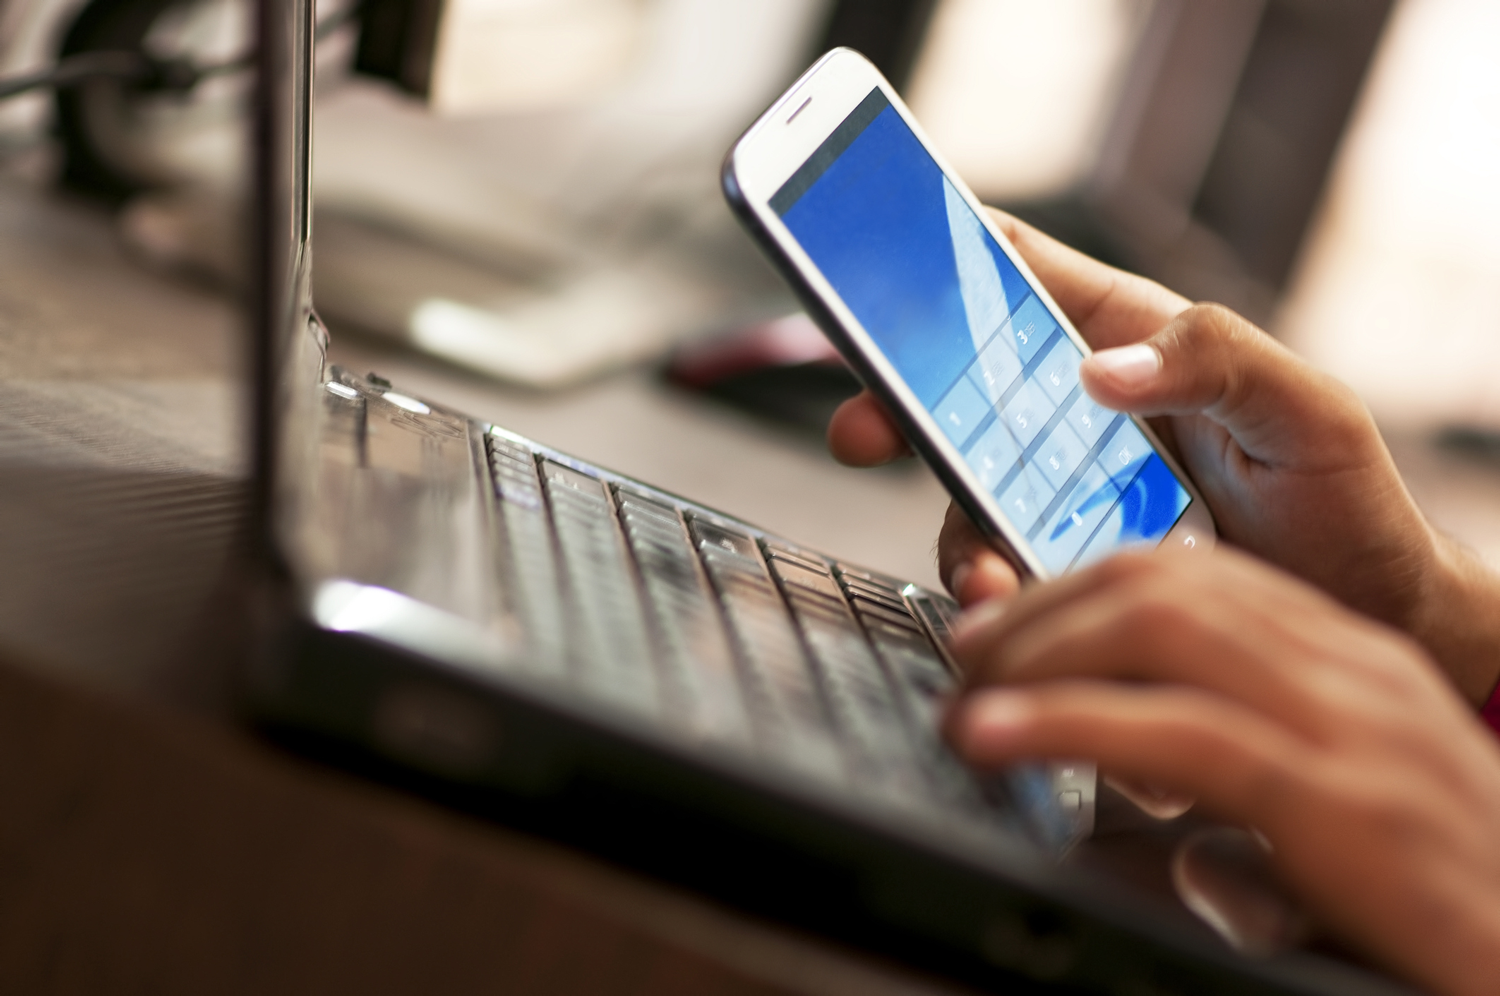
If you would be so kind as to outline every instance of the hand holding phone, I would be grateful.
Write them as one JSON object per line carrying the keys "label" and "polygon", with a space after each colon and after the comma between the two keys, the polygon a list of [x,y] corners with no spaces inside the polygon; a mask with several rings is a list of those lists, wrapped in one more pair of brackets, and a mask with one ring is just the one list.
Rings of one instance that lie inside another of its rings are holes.
{"label": "hand holding phone", "polygon": [[[1151,281],[1107,267],[1012,219],[981,210],[976,217],[1070,337],[1066,314],[1079,316],[1079,331],[1098,350],[1149,342],[1162,359],[1157,376],[1130,386],[1091,376],[1091,388],[1110,408],[1156,418],[1173,443],[1163,462],[1176,473],[1175,455],[1194,478],[1177,477],[1193,500],[1180,522],[1203,510],[1199,489],[1210,498],[1217,530],[1237,546],[1318,586],[1346,605],[1404,630],[1429,650],[1473,703],[1483,703],[1495,688],[1500,622],[1493,612],[1496,577],[1460,546],[1431,527],[1407,490],[1367,408],[1349,388],[1313,367],[1243,319],[1218,305],[1195,305]],[[832,426],[842,456],[873,464],[893,455],[894,436],[883,420],[894,418],[908,443],[934,466],[955,498],[939,542],[940,565],[951,588],[964,602],[1010,593],[1015,581],[994,560],[979,553],[981,543],[1000,547],[1021,575],[1028,570],[967,479],[965,458],[925,418],[931,414],[902,390],[881,348],[775,213],[757,205],[756,191],[775,190],[804,165],[845,117],[836,105],[809,136],[789,136],[787,127],[811,112],[820,94],[840,93],[851,110],[879,85],[898,113],[902,106],[858,55],[834,53],[822,60],[745,135],[725,165],[726,186],[737,209],[867,385],[868,394],[847,404]],[[807,90],[819,72],[843,62],[843,78]],[[964,564],[979,564],[966,585],[955,585],[951,571]],[[930,170],[941,172],[941,158],[929,153]],[[895,280],[911,282],[898,265]],[[914,137],[921,131],[902,116]]]}
{"label": "hand holding phone", "polygon": [[1089,348],[964,186],[929,148],[899,98],[868,61],[848,50],[836,50],[819,61],[735,146],[724,168],[725,189],[738,213],[799,291],[807,307],[975,523],[1003,548],[1018,571],[1045,579],[1125,548],[1165,542],[1193,549],[1211,546],[1215,531],[1205,503],[1144,423],[1097,404],[1079,385],[1078,367]]}

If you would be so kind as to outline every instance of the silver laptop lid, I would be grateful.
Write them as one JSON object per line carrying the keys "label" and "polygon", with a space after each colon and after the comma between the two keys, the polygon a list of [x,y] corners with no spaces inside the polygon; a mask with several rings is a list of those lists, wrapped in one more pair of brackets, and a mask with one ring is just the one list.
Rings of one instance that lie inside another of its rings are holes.
{"label": "silver laptop lid", "polygon": [[252,237],[248,308],[251,335],[252,411],[251,515],[253,554],[262,565],[277,570],[282,564],[275,535],[275,509],[301,459],[299,440],[311,440],[309,420],[316,395],[311,389],[321,371],[326,340],[313,318],[310,290],[311,176],[311,135],[314,16],[312,0],[259,0],[255,6],[257,46],[253,154]]}

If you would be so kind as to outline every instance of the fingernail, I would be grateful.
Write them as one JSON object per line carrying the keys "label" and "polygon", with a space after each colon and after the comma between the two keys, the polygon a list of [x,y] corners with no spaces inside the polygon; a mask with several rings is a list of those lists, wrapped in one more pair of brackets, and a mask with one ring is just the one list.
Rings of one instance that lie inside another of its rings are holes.
{"label": "fingernail", "polygon": [[972,562],[964,562],[955,567],[950,574],[949,581],[949,590],[954,597],[961,599],[965,584],[973,572],[974,568]]}
{"label": "fingernail", "polygon": [[1139,343],[1129,346],[1103,350],[1092,355],[1091,361],[1108,377],[1121,387],[1138,388],[1149,384],[1161,370],[1162,360],[1158,351],[1148,343]]}
{"label": "fingernail", "polygon": [[1005,603],[997,598],[992,598],[973,605],[960,614],[951,625],[951,634],[953,642],[961,641],[973,632],[984,628],[999,620],[1005,612]]}

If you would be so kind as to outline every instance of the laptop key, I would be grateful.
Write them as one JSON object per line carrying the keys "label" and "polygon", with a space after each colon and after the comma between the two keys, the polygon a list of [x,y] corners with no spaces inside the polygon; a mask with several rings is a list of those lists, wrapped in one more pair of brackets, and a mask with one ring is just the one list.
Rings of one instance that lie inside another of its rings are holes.
{"label": "laptop key", "polygon": [[689,735],[705,739],[744,742],[752,736],[741,689],[720,613],[676,510],[670,510],[621,487],[616,492],[619,514],[640,572],[662,661],[668,717],[680,720]]}
{"label": "laptop key", "polygon": [[768,557],[787,561],[798,565],[815,572],[825,572],[828,566],[819,558],[809,552],[791,548],[781,543],[768,541],[764,545]]}
{"label": "laptop key", "polygon": [[905,584],[889,577],[839,562],[835,567],[843,583],[858,588],[863,588],[873,594],[877,594],[898,604],[903,602],[901,591]]}
{"label": "laptop key", "polygon": [[[897,785],[918,785],[920,793],[974,814],[980,807],[980,798],[972,779],[942,741],[938,729],[942,700],[953,686],[953,675],[892,582],[880,575],[847,567],[840,570],[835,591],[842,589],[835,611],[827,599],[802,597],[803,592],[827,593],[832,587],[809,581],[808,573],[822,575],[827,569],[799,550],[790,555],[778,545],[767,544],[773,570],[795,585],[788,600],[799,607],[819,652],[827,652],[826,673],[835,673],[863,698],[844,699],[859,704],[883,721],[859,725],[861,732],[882,731],[865,742],[865,749],[890,748],[888,777]],[[877,635],[885,638],[885,653],[875,655],[885,666],[853,665],[848,655],[858,655],[869,661],[871,642]],[[830,639],[826,626],[844,633],[851,624],[850,607],[858,614],[857,638]],[[870,678],[880,676],[882,686],[871,686]]]}
{"label": "laptop key", "polygon": [[700,550],[707,556],[729,555],[745,563],[746,569],[759,576],[763,574],[755,540],[749,536],[700,518],[695,518],[691,525]]}
{"label": "laptop key", "polygon": [[565,666],[564,619],[554,547],[551,540],[551,528],[542,500],[535,462],[531,451],[501,438],[489,436],[490,460],[498,509],[500,574],[508,607],[522,619],[529,649],[525,662],[526,670],[542,674],[559,674]]}
{"label": "laptop key", "polygon": [[853,572],[848,566],[842,566],[837,572],[841,583],[847,588],[859,591],[869,597],[888,601],[897,604],[902,604],[902,598],[899,591],[885,585],[866,579],[869,575],[862,576]]}
{"label": "laptop key", "polygon": [[782,583],[795,585],[799,589],[819,595],[842,605],[844,599],[837,583],[825,568],[803,560],[793,560],[775,555],[774,550],[770,563],[773,571]]}
{"label": "laptop key", "polygon": [[872,779],[872,788],[909,797],[923,790],[905,718],[882,667],[827,568],[818,573],[810,562],[771,558],[771,570],[781,584],[805,642],[821,672],[835,721],[859,773]]}
{"label": "laptop key", "polygon": [[619,531],[602,482],[552,461],[543,461],[543,474],[568,589],[571,593],[568,636],[571,669],[595,695],[633,711],[656,713],[659,707],[659,690],[639,592],[624,540]]}
{"label": "laptop key", "polygon": [[866,622],[866,628],[876,652],[885,664],[913,722],[919,762],[924,770],[924,777],[933,795],[972,813],[988,808],[976,782],[943,741],[940,731],[944,702],[957,682],[945,659],[925,634],[903,626],[895,626],[879,619]]}
{"label": "laptop key", "polygon": [[816,680],[785,603],[760,560],[752,537],[700,518],[692,518],[689,524],[707,574],[719,596],[735,650],[743,666],[753,719],[763,751],[791,766],[829,779],[843,776],[843,761]]}
{"label": "laptop key", "polygon": [[853,593],[851,599],[852,604],[863,620],[868,622],[878,620],[886,624],[910,630],[914,632],[921,632],[921,623],[910,614],[904,606],[899,609],[890,608],[889,603],[869,600],[857,593]]}
{"label": "laptop key", "polygon": [[942,700],[955,686],[956,680],[925,634],[879,622],[867,628],[876,652],[885,662],[892,676],[921,725],[936,730]]}
{"label": "laptop key", "polygon": [[912,604],[938,640],[947,641],[950,636],[952,622],[959,612],[959,606],[952,600],[942,596],[924,592],[912,599]]}

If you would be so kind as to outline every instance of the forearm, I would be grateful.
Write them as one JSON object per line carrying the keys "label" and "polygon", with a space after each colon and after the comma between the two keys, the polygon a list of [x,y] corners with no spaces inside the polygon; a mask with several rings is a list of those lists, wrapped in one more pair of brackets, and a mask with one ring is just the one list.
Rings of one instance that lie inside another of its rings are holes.
{"label": "forearm", "polygon": [[1406,628],[1442,666],[1466,700],[1477,707],[1485,705],[1500,680],[1500,574],[1483,562],[1478,556],[1447,536],[1436,536],[1436,564],[1425,590],[1421,608]]}

